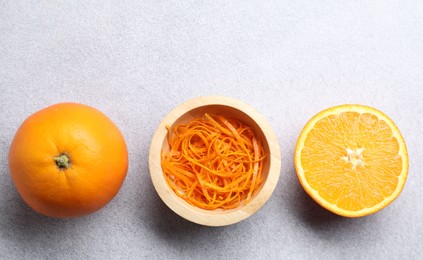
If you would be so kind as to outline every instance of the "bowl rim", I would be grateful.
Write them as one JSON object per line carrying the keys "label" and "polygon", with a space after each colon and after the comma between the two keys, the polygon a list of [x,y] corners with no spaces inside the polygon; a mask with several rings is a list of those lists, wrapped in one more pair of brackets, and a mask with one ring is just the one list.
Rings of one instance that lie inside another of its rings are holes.
{"label": "bowl rim", "polygon": [[[149,154],[149,166],[150,176],[156,191],[164,203],[173,211],[180,216],[192,222],[207,226],[223,226],[233,224],[242,221],[257,212],[268,200],[276,187],[280,175],[281,163],[281,158],[278,139],[271,126],[263,116],[250,106],[239,100],[223,96],[200,96],[184,102],[177,106],[168,114],[164,118],[158,126],[151,142]],[[166,182],[161,165],[161,150],[165,139],[167,135],[166,125],[171,125],[182,116],[194,109],[212,105],[220,105],[236,109],[250,117],[261,129],[269,147],[269,170],[266,180],[261,189],[249,203],[239,208],[231,210],[214,211],[197,208],[189,203],[182,200],[177,200],[173,191]]]}

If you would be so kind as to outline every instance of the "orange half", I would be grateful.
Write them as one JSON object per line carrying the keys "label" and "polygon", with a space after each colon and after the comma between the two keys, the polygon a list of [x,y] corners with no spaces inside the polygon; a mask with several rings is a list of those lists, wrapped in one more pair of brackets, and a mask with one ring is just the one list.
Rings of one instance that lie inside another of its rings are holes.
{"label": "orange half", "polygon": [[295,166],[298,178],[305,191],[321,206],[336,214],[347,217],[359,217],[375,213],[388,205],[398,197],[404,186],[408,172],[408,156],[405,142],[398,128],[390,118],[380,111],[371,107],[360,105],[341,105],[324,110],[313,117],[304,127],[299,137],[295,150]]}

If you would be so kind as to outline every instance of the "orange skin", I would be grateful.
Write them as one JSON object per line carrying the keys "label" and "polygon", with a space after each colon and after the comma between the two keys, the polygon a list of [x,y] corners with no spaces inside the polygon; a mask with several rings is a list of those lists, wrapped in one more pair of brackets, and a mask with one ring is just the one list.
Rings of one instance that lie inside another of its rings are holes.
{"label": "orange skin", "polygon": [[125,141],[119,130],[108,117],[94,108],[84,105],[72,103],[61,103],[43,109],[33,114],[24,121],[18,130],[12,142],[9,153],[9,166],[11,175],[18,192],[27,204],[36,211],[47,216],[63,218],[70,217],[76,217],[89,214],[102,208],[117,194],[126,176],[128,165],[128,155]]}

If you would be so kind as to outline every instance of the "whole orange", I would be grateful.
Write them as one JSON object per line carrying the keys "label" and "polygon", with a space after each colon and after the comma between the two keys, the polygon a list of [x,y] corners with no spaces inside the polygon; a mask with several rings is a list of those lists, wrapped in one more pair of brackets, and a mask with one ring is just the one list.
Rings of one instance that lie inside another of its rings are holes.
{"label": "whole orange", "polygon": [[98,210],[107,204],[118,192],[126,176],[128,165],[128,155],[125,141],[120,131],[108,117],[96,109],[85,105],[73,103],[60,103],[43,109],[33,114],[24,121],[18,130],[12,142],[9,153],[9,166],[11,175],[18,192],[27,204],[36,211],[42,214],[53,217],[75,217],[89,214]]}

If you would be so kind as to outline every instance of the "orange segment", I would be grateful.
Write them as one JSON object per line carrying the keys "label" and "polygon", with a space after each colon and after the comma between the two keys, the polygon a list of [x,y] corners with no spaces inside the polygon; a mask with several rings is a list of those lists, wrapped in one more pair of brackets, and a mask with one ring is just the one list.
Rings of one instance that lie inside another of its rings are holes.
{"label": "orange segment", "polygon": [[367,106],[357,105],[342,105],[327,109],[317,114],[306,124],[298,139],[295,151],[295,166],[299,180],[306,192],[318,203],[325,208],[339,215],[349,217],[360,217],[374,213],[385,207],[398,197],[404,186],[408,171],[408,157],[405,142],[399,130],[392,120],[380,111]]}

